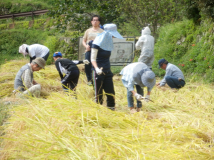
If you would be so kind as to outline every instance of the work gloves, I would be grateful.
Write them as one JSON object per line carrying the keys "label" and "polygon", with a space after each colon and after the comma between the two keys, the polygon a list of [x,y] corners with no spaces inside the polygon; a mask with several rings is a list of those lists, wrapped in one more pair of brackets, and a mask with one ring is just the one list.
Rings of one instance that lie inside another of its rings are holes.
{"label": "work gloves", "polygon": [[99,75],[101,75],[103,71],[101,71],[103,70],[98,68],[98,67],[96,68],[95,69],[96,73]]}
{"label": "work gloves", "polygon": [[137,100],[140,101],[144,99],[146,102],[149,102],[150,98],[150,95],[146,95],[146,97],[144,97],[137,93],[134,94],[136,95],[134,95]]}
{"label": "work gloves", "polygon": [[83,63],[87,65],[90,63],[88,60],[83,60]]}
{"label": "work gloves", "polygon": [[137,100],[139,101],[143,99],[144,99],[144,97],[137,93],[134,94],[136,95],[134,95]]}
{"label": "work gloves", "polygon": [[147,102],[149,102],[150,98],[150,95],[146,95],[144,100]]}

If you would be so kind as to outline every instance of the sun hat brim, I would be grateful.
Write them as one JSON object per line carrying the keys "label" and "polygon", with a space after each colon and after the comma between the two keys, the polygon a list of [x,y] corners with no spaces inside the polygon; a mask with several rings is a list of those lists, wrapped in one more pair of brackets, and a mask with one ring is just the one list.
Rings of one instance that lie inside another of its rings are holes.
{"label": "sun hat brim", "polygon": [[[153,88],[156,83],[155,75],[154,72],[150,71],[146,71],[146,73],[145,71],[141,77],[142,83],[146,86],[150,88]],[[151,73],[148,73],[149,72]]]}

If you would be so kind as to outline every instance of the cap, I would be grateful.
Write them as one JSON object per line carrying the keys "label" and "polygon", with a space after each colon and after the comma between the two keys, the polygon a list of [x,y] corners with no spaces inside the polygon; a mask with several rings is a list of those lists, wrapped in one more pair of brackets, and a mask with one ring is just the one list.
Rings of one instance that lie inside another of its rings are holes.
{"label": "cap", "polygon": [[168,62],[163,58],[158,61],[159,67],[160,68],[161,67],[163,63]]}
{"label": "cap", "polygon": [[141,77],[142,83],[146,86],[150,88],[153,88],[156,82],[155,75],[153,71],[149,70],[150,71],[145,71],[142,75]]}
{"label": "cap", "polygon": [[55,52],[53,55],[53,57],[59,57],[57,56],[61,57],[62,57],[62,56],[61,52]]}
{"label": "cap", "polygon": [[39,57],[35,59],[31,62],[33,62],[39,65],[39,67],[43,68],[44,69],[46,62],[43,58]]}

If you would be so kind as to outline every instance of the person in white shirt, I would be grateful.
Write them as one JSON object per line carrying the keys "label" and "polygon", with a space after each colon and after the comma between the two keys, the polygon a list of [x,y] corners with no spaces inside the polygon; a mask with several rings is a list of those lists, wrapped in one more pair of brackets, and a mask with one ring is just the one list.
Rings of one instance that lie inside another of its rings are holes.
{"label": "person in white shirt", "polygon": [[146,64],[150,69],[152,69],[152,65],[154,60],[154,38],[155,37],[151,36],[151,32],[149,28],[150,27],[145,27],[142,31],[141,36],[138,40],[135,46],[137,50],[140,50],[141,48],[141,54],[138,60],[138,62],[142,62]]}
{"label": "person in white shirt", "polygon": [[[151,99],[150,98],[151,91],[154,86],[156,82],[155,76],[154,72],[150,70],[146,64],[141,62],[136,62],[130,64],[124,68],[123,69],[120,73],[122,76],[122,81],[123,85],[127,88],[127,93],[128,107],[130,108],[130,112],[132,113],[139,112],[142,106],[142,104],[141,100],[143,100],[143,99],[147,101]],[[133,95],[137,100],[137,110],[134,109],[134,104]],[[147,87],[147,93],[146,97],[142,97],[144,96],[144,92],[142,87]],[[137,92],[134,91],[134,85],[136,88]]]}
{"label": "person in white shirt", "polygon": [[30,64],[32,61],[33,60],[37,58],[38,57],[40,57],[43,58],[46,62],[49,56],[49,48],[46,47],[46,46],[39,44],[31,44],[33,45],[22,44],[19,48],[19,53],[23,54],[24,56],[29,55],[30,59]]}

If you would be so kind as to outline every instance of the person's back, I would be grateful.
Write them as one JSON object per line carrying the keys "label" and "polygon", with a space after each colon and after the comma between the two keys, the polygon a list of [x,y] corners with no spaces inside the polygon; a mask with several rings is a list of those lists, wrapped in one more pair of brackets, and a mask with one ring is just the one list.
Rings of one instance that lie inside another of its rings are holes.
{"label": "person's back", "polygon": [[38,44],[33,44],[31,45],[30,45],[26,48],[28,48],[28,52],[30,56],[31,57],[35,57],[33,56],[40,57],[44,57],[49,51],[49,50],[46,46]]}
{"label": "person's back", "polygon": [[[16,75],[14,83],[14,89],[17,90],[24,91],[25,89],[25,88],[23,81],[23,77],[22,79],[23,74],[25,71],[25,70],[29,69],[30,71],[30,66],[31,65],[27,64],[21,67],[21,68]],[[33,79],[33,74],[31,71],[31,77],[29,77],[31,80],[32,83]]]}
{"label": "person's back", "polygon": [[142,30],[142,34],[138,41],[137,40],[136,46],[135,44],[137,50],[140,50],[141,48],[141,54],[138,60],[138,62],[142,62],[146,64],[149,68],[152,68],[152,66],[154,59],[154,38],[155,37],[151,36],[151,32],[149,28],[150,27],[146,27],[144,28],[146,29]]}
{"label": "person's back", "polygon": [[[169,63],[168,64],[166,68],[166,75],[171,76],[172,76],[183,79],[183,81],[184,79],[185,81],[184,76],[182,72],[176,65]],[[168,73],[169,72],[171,73]]]}

